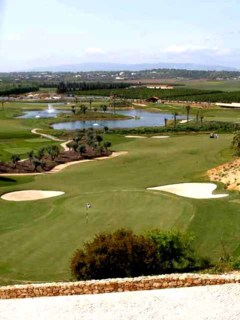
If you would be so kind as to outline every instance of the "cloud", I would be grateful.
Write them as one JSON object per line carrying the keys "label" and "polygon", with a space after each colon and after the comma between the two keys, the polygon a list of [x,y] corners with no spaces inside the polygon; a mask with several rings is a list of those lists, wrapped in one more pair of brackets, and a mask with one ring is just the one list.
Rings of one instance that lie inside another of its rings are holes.
{"label": "cloud", "polygon": [[106,54],[106,51],[100,48],[97,48],[93,47],[91,48],[87,48],[85,51],[85,53],[92,55]]}

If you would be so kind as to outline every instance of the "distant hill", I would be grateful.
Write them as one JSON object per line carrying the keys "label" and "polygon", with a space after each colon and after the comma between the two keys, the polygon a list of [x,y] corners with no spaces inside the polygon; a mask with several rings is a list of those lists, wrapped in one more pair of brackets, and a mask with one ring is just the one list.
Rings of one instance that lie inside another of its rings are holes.
{"label": "distant hill", "polygon": [[235,68],[216,65],[205,65],[186,63],[155,63],[133,64],[128,64],[106,63],[86,63],[67,65],[51,66],[47,67],[35,68],[31,71],[38,71],[61,72],[80,72],[103,71],[139,71],[157,69],[180,69],[189,70],[212,71],[237,71],[237,69]]}

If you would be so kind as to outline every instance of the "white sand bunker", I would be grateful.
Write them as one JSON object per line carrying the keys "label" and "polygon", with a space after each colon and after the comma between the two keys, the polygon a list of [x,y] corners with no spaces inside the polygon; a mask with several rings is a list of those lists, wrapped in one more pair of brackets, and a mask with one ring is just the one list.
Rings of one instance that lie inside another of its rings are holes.
{"label": "white sand bunker", "polygon": [[217,185],[212,183],[180,183],[182,184],[176,184],[149,188],[147,190],[159,191],[163,191],[178,195],[179,196],[191,198],[196,199],[214,199],[226,197],[229,195],[227,194],[212,194],[212,193],[217,187]]}
{"label": "white sand bunker", "polygon": [[153,136],[150,138],[157,139],[163,139],[170,138],[170,136]]}
{"label": "white sand bunker", "polygon": [[131,135],[128,135],[124,137],[127,138],[133,138],[140,139],[147,138],[144,136]]}
{"label": "white sand bunker", "polygon": [[32,190],[25,190],[23,191],[18,191],[4,194],[0,197],[4,200],[11,201],[29,201],[38,200],[55,197],[59,196],[64,194],[64,192],[58,191],[52,191]]}

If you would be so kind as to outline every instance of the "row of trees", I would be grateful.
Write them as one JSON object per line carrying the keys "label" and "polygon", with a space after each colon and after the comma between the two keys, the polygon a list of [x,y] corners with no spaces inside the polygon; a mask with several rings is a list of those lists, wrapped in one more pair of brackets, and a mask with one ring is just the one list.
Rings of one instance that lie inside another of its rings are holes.
{"label": "row of trees", "polygon": [[57,88],[57,92],[61,94],[63,93],[67,93],[79,91],[99,90],[104,89],[112,90],[113,89],[120,89],[129,87],[132,84],[122,83],[115,83],[97,82],[60,82]]}
{"label": "row of trees", "polygon": [[74,255],[71,262],[71,269],[72,273],[77,280],[99,279],[123,277],[132,277],[176,272],[197,270],[209,267],[210,263],[209,259],[204,259],[197,256],[192,247],[193,237],[176,231],[163,232],[158,230],[151,231],[143,235],[136,234],[128,230],[123,229],[110,233],[103,233],[96,235],[94,239],[90,242],[85,243],[82,249],[77,250]]}
{"label": "row of trees", "polygon": [[[34,171],[37,171],[37,168],[40,167],[43,169],[44,168],[46,164],[44,160],[43,160],[46,155],[49,155],[52,161],[53,161],[59,156],[60,152],[60,148],[56,145],[53,145],[46,148],[42,148],[37,151],[36,154],[32,149],[31,151],[27,153],[28,159],[34,167]],[[13,166],[15,169],[18,163],[21,159],[20,155],[14,154],[13,154],[11,158],[12,164],[13,162]]]}
{"label": "row of trees", "polygon": [[19,86],[15,87],[9,87],[4,89],[4,88],[0,90],[0,96],[4,96],[15,95],[23,94],[31,92],[38,91],[39,89],[39,87],[35,86]]}

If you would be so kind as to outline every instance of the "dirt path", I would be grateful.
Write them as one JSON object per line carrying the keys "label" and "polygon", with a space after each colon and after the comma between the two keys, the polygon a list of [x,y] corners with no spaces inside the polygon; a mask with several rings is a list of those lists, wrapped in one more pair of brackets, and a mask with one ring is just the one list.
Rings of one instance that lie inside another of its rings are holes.
{"label": "dirt path", "polygon": [[37,132],[38,131],[43,129],[35,128],[31,130],[31,133],[42,136],[43,137],[51,140],[54,141],[61,142],[66,140],[62,140],[55,137],[51,135],[46,134]]}

